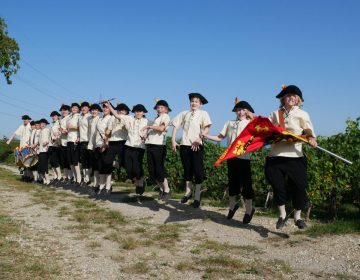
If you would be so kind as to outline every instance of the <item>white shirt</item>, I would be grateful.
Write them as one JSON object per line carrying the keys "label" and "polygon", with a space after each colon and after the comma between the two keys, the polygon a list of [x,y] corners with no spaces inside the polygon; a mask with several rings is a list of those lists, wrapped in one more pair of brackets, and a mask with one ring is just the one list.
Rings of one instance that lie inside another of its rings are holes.
{"label": "white shirt", "polygon": [[[227,139],[227,146],[230,146],[238,136],[248,124],[251,121],[247,119],[243,119],[245,120],[234,120],[226,122],[223,128],[219,134],[220,134]],[[251,155],[251,153],[250,153],[243,155],[238,157],[238,158],[245,159],[250,159]]]}
{"label": "white shirt", "polygon": [[96,128],[98,120],[99,122],[100,117],[98,116],[94,117],[91,117],[89,121],[88,136],[89,141],[88,145],[88,149],[90,150],[94,150],[96,142],[96,134],[97,130]]}
{"label": "white shirt", "polygon": [[[67,129],[66,126],[68,119],[71,116],[69,115],[66,116],[61,118],[60,121],[60,127],[65,130]],[[67,132],[61,134],[60,141],[62,146],[67,146]]]}
{"label": "white shirt", "polygon": [[156,118],[151,124],[149,122],[149,125],[154,126],[159,126],[164,125],[166,129],[162,132],[151,129],[148,130],[148,136],[146,142],[146,144],[162,145],[166,145],[166,138],[167,128],[170,122],[170,118],[168,114],[164,113]]}
{"label": "white shirt", "polygon": [[140,148],[145,149],[145,144],[143,143],[141,138],[145,136],[145,135],[146,134],[141,131],[142,128],[148,125],[148,121],[146,118],[142,118],[138,119],[132,116],[122,115],[121,118],[124,121],[126,129],[127,129],[128,133],[127,141],[126,141],[125,145],[128,146],[136,148]]}
{"label": "white shirt", "polygon": [[31,132],[31,126],[29,122],[26,126],[23,124],[18,127],[15,132],[14,131],[15,136],[19,137],[20,143],[20,147],[23,147],[29,145],[30,138]]}
{"label": "white shirt", "polygon": [[67,140],[69,142],[76,142],[79,137],[79,113],[75,113],[77,114],[71,114],[68,119],[67,122],[67,126],[75,127],[77,129],[68,129]]}
{"label": "white shirt", "polygon": [[39,138],[38,143],[39,147],[37,153],[38,151],[38,154],[43,152],[47,152],[48,150],[48,146],[50,139],[50,132],[49,128],[45,127],[39,131]]}
{"label": "white shirt", "polygon": [[50,126],[50,133],[49,146],[59,147],[60,143],[60,139],[61,133],[59,129],[60,129],[60,121],[55,121],[57,122],[52,122]]}
{"label": "white shirt", "polygon": [[[202,110],[197,110],[193,111],[184,111],[179,114],[171,121],[171,125],[177,128],[183,128],[183,132],[180,145],[192,146],[190,145],[198,139],[199,139],[201,133],[204,128],[210,126],[212,123],[210,118],[207,112]],[[202,144],[202,140],[200,143]]]}
{"label": "white shirt", "polygon": [[90,112],[85,114],[80,114],[79,119],[79,126],[80,142],[87,142],[89,141],[88,134],[89,123],[91,116]]}
{"label": "white shirt", "polygon": [[105,134],[108,127],[110,125],[111,115],[106,115],[105,117],[99,118],[99,119],[96,125],[95,140],[95,144],[94,146],[95,148],[102,147],[105,142],[106,136]]}
{"label": "white shirt", "polygon": [[[308,113],[302,110],[298,106],[294,106],[288,114],[284,113],[284,117],[285,129],[297,135],[303,134],[303,129],[311,129],[315,137],[313,126],[310,119]],[[294,157],[303,157],[302,146],[302,142],[292,142],[282,141],[271,145],[269,156]],[[272,112],[269,117],[270,121],[275,125],[280,126],[278,110]]]}
{"label": "white shirt", "polygon": [[110,121],[110,125],[109,130],[111,130],[111,136],[109,139],[109,141],[122,141],[127,140],[128,133],[125,126],[125,121],[121,119],[118,119],[113,116],[112,116]]}

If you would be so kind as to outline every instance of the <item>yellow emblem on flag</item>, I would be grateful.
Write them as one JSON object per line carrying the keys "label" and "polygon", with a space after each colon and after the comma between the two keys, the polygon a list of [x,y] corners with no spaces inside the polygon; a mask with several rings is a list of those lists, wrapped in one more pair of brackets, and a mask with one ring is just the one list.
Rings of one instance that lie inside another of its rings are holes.
{"label": "yellow emblem on flag", "polygon": [[268,132],[269,131],[269,127],[265,126],[266,127],[260,127],[262,126],[258,124],[258,125],[255,126],[255,128],[258,133],[263,132]]}
{"label": "yellow emblem on flag", "polygon": [[239,140],[237,143],[237,144],[233,151],[233,154],[240,155],[242,155],[245,151],[244,147],[245,143]]}

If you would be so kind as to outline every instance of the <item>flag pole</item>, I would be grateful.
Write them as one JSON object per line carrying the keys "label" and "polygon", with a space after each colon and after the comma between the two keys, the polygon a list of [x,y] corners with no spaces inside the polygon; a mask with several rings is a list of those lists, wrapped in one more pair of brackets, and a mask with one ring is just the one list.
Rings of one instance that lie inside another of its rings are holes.
{"label": "flag pole", "polygon": [[335,157],[349,164],[353,164],[352,162],[340,156],[325,149],[320,146],[316,146],[316,148],[317,148],[324,152],[329,154],[330,155]]}

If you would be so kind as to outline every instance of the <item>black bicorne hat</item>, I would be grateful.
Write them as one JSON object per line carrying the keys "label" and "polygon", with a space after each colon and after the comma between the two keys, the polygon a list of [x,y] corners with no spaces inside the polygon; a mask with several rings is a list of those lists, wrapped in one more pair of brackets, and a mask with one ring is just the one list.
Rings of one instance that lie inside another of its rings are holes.
{"label": "black bicorne hat", "polygon": [[50,117],[56,116],[55,115],[60,117],[61,116],[57,111],[53,111],[50,113]]}
{"label": "black bicorne hat", "polygon": [[125,103],[120,103],[114,108],[118,111],[122,111],[123,110],[127,111],[127,115],[128,113],[129,115],[130,109]]}
{"label": "black bicorne hat", "polygon": [[236,103],[232,111],[235,112],[237,108],[247,109],[248,110],[253,113],[255,113],[253,108],[251,106],[247,101],[240,101]]}
{"label": "black bicorne hat", "polygon": [[142,112],[146,113],[148,112],[144,106],[145,105],[140,104],[136,104],[138,105],[133,106],[133,108],[131,112]]}
{"label": "black bicorne hat", "polygon": [[42,121],[38,120],[34,122],[35,125],[38,124],[42,123],[40,122]]}
{"label": "black bicorne hat", "polygon": [[203,105],[208,103],[207,99],[199,93],[190,93],[189,95],[189,99],[191,102],[191,99],[195,97],[195,98],[199,98],[201,102]]}
{"label": "black bicorne hat", "polygon": [[71,106],[72,107],[76,106],[77,107],[80,109],[80,105],[79,104],[75,102],[76,103],[72,103]]}
{"label": "black bicorne hat", "polygon": [[102,112],[103,111],[100,105],[95,103],[96,104],[92,104],[90,107],[90,110],[95,110],[93,109],[100,111],[98,112]]}
{"label": "black bicorne hat", "polygon": [[31,126],[35,125],[35,121],[31,121],[30,124]]}
{"label": "black bicorne hat", "polygon": [[30,115],[23,115],[22,118],[22,120],[33,120],[28,116]]}
{"label": "black bicorne hat", "polygon": [[62,104],[59,110],[60,111],[64,110],[68,110],[69,111],[70,110],[70,106],[68,105]]}
{"label": "black bicorne hat", "polygon": [[155,111],[157,107],[158,106],[162,106],[167,107],[169,112],[171,111],[171,110],[167,102],[168,101],[162,100],[158,100],[155,106],[154,107]]}
{"label": "black bicorne hat", "polygon": [[48,124],[50,123],[44,118],[43,118],[39,120],[39,123],[43,123]]}
{"label": "black bicorne hat", "polygon": [[85,107],[90,107],[90,104],[86,101],[83,102],[82,101],[80,106],[81,108],[87,106]]}
{"label": "black bicorne hat", "polygon": [[298,95],[302,101],[304,101],[301,90],[296,86],[294,85],[290,85],[288,86],[284,85],[282,86],[282,90],[276,97],[276,98],[280,98],[289,93]]}

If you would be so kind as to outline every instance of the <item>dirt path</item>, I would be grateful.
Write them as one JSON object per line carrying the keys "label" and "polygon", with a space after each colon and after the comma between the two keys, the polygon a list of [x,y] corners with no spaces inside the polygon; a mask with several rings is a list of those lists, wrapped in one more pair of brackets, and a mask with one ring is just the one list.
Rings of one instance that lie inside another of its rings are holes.
{"label": "dirt path", "polygon": [[[299,230],[291,223],[282,231],[275,230],[276,219],[254,215],[252,225],[244,226],[241,222],[243,214],[242,209],[237,212],[234,221],[225,220],[227,209],[204,206],[200,209],[194,209],[175,200],[164,203],[152,198],[150,194],[146,194],[147,198],[138,200],[124,188],[116,188],[109,201],[95,201],[89,197],[84,188],[42,187],[35,184],[26,184],[13,179],[15,175],[0,179],[0,205],[11,217],[22,222],[24,236],[17,237],[18,242],[32,251],[34,255],[43,255],[58,266],[58,272],[53,279],[241,279],[359,279],[360,271],[360,235],[349,235],[312,238],[295,233]],[[3,172],[16,172],[13,167],[1,166]]]}

